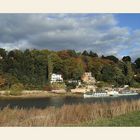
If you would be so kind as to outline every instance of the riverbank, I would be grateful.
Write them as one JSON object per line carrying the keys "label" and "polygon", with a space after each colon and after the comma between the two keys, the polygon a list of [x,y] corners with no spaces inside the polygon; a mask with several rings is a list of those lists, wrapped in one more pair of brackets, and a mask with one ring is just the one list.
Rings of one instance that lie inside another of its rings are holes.
{"label": "riverbank", "polygon": [[[112,119],[118,116],[120,116],[126,114],[140,111],[140,100],[134,101],[127,101],[123,100],[125,101],[113,101],[109,104],[105,103],[82,104],[74,105],[64,105],[60,108],[50,107],[43,109],[35,109],[37,108],[25,109],[21,108],[21,109],[16,108],[12,109],[7,107],[0,111],[0,126],[91,126],[91,124],[94,124],[99,121],[105,119]],[[122,120],[125,121],[125,120],[126,119]]]}
{"label": "riverbank", "polygon": [[25,99],[30,98],[39,98],[54,97],[83,97],[83,94],[79,93],[73,93],[69,92],[65,93],[56,93],[48,92],[44,91],[46,92],[41,91],[37,92],[36,90],[36,92],[32,91],[33,92],[29,91],[31,92],[24,94],[26,93],[21,93],[18,95],[19,94],[15,95],[11,95],[6,93],[0,94],[0,99],[19,99],[17,98],[21,99],[24,98],[22,99],[27,98]]}
{"label": "riverbank", "polygon": [[[19,99],[17,98],[22,99],[26,98],[24,99],[30,98],[28,99],[33,98],[39,98],[54,97],[83,97],[83,93],[74,93],[70,92],[60,93],[62,92],[58,93],[57,93],[49,91],[33,90],[23,90],[25,91],[20,92],[22,93],[10,94],[10,91],[0,91],[0,99]],[[137,88],[137,91],[140,95],[140,90],[139,92]],[[135,91],[134,88],[133,91]]]}

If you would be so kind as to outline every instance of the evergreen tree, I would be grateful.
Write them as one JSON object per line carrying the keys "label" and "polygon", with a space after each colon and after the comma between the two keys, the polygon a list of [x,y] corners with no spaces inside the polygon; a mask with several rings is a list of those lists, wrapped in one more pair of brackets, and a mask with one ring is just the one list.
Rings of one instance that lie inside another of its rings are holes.
{"label": "evergreen tree", "polygon": [[135,60],[136,68],[140,68],[140,58],[138,58]]}
{"label": "evergreen tree", "polygon": [[116,63],[120,60],[116,57],[112,55],[109,56],[107,56],[103,58],[108,59]]}
{"label": "evergreen tree", "polygon": [[121,59],[125,62],[131,62],[131,57],[129,56],[125,56]]}
{"label": "evergreen tree", "polygon": [[89,56],[89,54],[85,49],[82,54],[82,55],[87,56]]}
{"label": "evergreen tree", "polygon": [[132,69],[132,66],[130,62],[127,62],[126,64],[127,72],[127,76],[126,74],[127,78],[127,82],[130,86],[132,84],[133,80],[134,73]]}
{"label": "evergreen tree", "polygon": [[91,51],[89,52],[89,56],[94,57],[98,57],[97,53],[95,53]]}
{"label": "evergreen tree", "polygon": [[51,58],[52,60],[51,55],[52,54],[48,55],[48,63],[47,67],[48,65],[47,71],[48,79],[48,83],[50,83],[51,79],[51,75],[53,71],[53,64]]}

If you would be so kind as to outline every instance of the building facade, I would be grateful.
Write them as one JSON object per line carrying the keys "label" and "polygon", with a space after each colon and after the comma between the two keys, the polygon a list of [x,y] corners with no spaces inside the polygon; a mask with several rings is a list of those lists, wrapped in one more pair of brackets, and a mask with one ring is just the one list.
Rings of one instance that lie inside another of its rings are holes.
{"label": "building facade", "polygon": [[89,83],[94,84],[96,83],[96,81],[94,77],[93,78],[91,72],[85,72],[81,78],[83,82],[91,84]]}
{"label": "building facade", "polygon": [[63,82],[63,79],[61,74],[57,74],[53,73],[52,75],[51,73],[51,78],[50,82],[52,83],[57,82]]}

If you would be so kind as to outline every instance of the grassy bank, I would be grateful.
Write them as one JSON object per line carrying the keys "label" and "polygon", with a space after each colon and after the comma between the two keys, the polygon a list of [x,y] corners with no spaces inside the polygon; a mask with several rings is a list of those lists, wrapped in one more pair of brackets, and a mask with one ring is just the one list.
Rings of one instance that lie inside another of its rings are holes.
{"label": "grassy bank", "polygon": [[116,117],[111,118],[107,119],[102,119],[93,123],[93,122],[86,124],[83,125],[88,126],[124,126],[122,127],[129,126],[136,126],[140,127],[140,111],[135,111],[137,112],[126,113],[128,114],[118,116]]}
{"label": "grassy bank", "polygon": [[16,109],[11,109],[7,107],[0,111],[0,126],[92,126],[100,124],[101,120],[111,119],[111,120],[115,117],[133,112],[137,112],[140,111],[140,100],[136,100],[138,101],[113,101],[109,104],[105,103],[84,104],[74,105],[65,105],[60,108],[50,107],[49,107],[45,109],[34,109],[36,108],[28,109],[22,109],[14,108]]}

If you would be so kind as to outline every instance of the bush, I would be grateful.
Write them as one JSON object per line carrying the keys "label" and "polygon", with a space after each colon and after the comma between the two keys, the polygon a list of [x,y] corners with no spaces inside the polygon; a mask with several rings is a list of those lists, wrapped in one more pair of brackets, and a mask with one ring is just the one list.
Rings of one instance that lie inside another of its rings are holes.
{"label": "bush", "polygon": [[105,82],[101,81],[98,83],[96,83],[96,85],[98,88],[107,87],[112,87],[110,86],[112,85]]}
{"label": "bush", "polygon": [[52,86],[49,84],[47,84],[44,88],[45,91],[51,91],[52,90]]}
{"label": "bush", "polygon": [[19,83],[15,83],[17,84],[13,84],[10,89],[10,95],[21,95],[22,93],[22,91],[24,88],[23,84]]}
{"label": "bush", "polygon": [[66,86],[65,83],[52,83],[51,86],[52,89],[55,90],[61,89],[65,89]]}
{"label": "bush", "polygon": [[75,89],[78,84],[73,82],[74,83],[68,83],[67,81],[66,85],[67,87],[67,91],[70,91],[71,89]]}
{"label": "bush", "polygon": [[140,88],[140,83],[136,82],[132,82],[134,83],[130,86],[136,88]]}
{"label": "bush", "polygon": [[53,83],[51,84],[47,84],[44,88],[44,90],[49,91],[54,90],[65,89],[66,87],[65,83]]}

